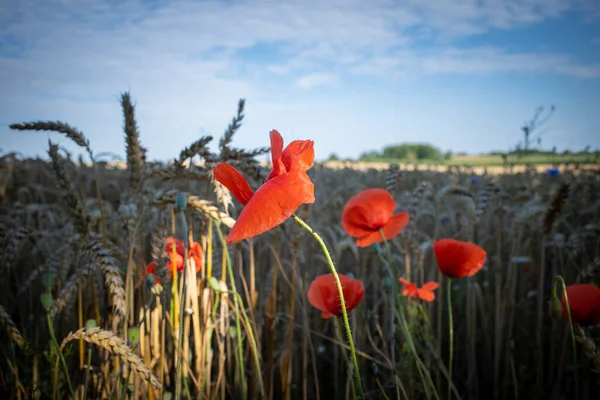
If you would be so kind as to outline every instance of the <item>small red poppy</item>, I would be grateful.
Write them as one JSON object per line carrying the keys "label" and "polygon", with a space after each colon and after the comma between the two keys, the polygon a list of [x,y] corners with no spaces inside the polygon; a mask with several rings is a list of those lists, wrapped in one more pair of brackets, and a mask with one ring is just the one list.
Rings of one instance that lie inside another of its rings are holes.
{"label": "small red poppy", "polygon": [[389,240],[395,237],[405,228],[409,221],[408,213],[402,212],[393,216],[393,213],[396,208],[396,203],[390,193],[383,189],[379,188],[372,188],[361,191],[350,199],[345,206],[342,215],[342,226],[348,235],[357,238],[356,243],[357,247],[366,247],[376,243],[385,241],[379,230],[382,230],[386,240]]}
{"label": "small red poppy", "polygon": [[487,253],[479,246],[473,243],[444,238],[439,241],[434,241],[434,251],[438,266],[442,274],[451,278],[459,278],[467,276],[471,276],[478,272],[483,266],[487,257]]}
{"label": "small red poppy", "polygon": [[[333,274],[323,274],[314,279],[309,288],[308,293],[309,302],[316,308],[322,311],[321,317],[326,319],[335,316],[342,316],[342,309],[338,289]],[[342,287],[343,294],[347,312],[349,312],[357,306],[363,298],[364,292],[364,286],[360,280],[356,280],[342,274],[338,274]]]}
{"label": "small red poppy", "polygon": [[424,284],[422,288],[418,288],[417,285],[408,281],[403,278],[399,278],[399,280],[404,286],[402,293],[405,297],[415,297],[428,302],[432,302],[435,298],[433,291],[439,287],[439,284],[436,282],[428,282]]}
{"label": "small red poppy", "polygon": [[291,216],[301,204],[310,204],[315,202],[314,186],[306,172],[312,165],[314,161],[314,142],[310,140],[299,140],[293,141],[283,150],[283,139],[277,130],[271,130],[270,137],[273,168],[262,186],[258,188],[256,192],[252,190],[247,181],[234,167],[226,163],[220,163],[214,167],[214,178],[229,189],[232,194],[244,207],[227,238],[227,244],[254,237],[270,230],[281,224]]}
{"label": "small red poppy", "polygon": [[[169,255],[170,260],[166,267],[172,274],[174,267],[179,271],[183,271],[185,250],[185,243],[181,240],[168,237],[163,250]],[[188,251],[188,257],[194,261],[196,272],[200,271],[203,265],[203,251],[201,245],[196,242],[191,242]],[[146,266],[145,275],[152,273],[155,274],[156,261],[152,261]],[[173,252],[173,243],[175,246],[175,252]],[[154,279],[158,284],[159,280]]]}
{"label": "small red poppy", "polygon": [[[566,287],[572,321],[575,323],[586,326],[600,326],[600,288],[592,284],[573,284]],[[562,314],[563,318],[568,319],[567,308],[563,293],[561,301],[562,307]]]}

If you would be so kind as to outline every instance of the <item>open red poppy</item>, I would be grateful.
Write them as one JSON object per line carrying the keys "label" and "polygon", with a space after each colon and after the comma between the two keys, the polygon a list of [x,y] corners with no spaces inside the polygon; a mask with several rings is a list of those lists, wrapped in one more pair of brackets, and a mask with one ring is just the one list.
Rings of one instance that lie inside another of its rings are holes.
{"label": "open red poppy", "polygon": [[[572,321],[575,323],[586,326],[600,326],[600,288],[592,284],[575,284],[566,286],[566,289]],[[568,319],[567,308],[563,293],[561,301],[562,307],[562,314],[563,318]]]}
{"label": "open red poppy", "polygon": [[357,238],[356,243],[357,247],[366,247],[372,244],[384,241],[380,231],[380,228],[387,241],[395,237],[405,228],[409,221],[408,213],[402,212],[393,216],[393,213],[396,207],[396,203],[390,193],[383,189],[379,188],[372,188],[361,191],[350,199],[345,206],[342,215],[342,226],[348,235]]}
{"label": "open red poppy", "polygon": [[[163,250],[169,255],[170,260],[166,267],[172,274],[174,267],[179,271],[183,271],[185,250],[185,243],[181,240],[168,237]],[[194,261],[196,272],[200,271],[203,265],[203,251],[201,245],[196,242],[191,242],[188,251],[188,257]],[[145,275],[152,273],[155,274],[156,261],[152,261],[146,266]],[[175,246],[175,252],[173,252],[173,243]],[[157,283],[161,282],[157,279],[154,279]]]}
{"label": "open red poppy", "polygon": [[467,276],[471,276],[478,272],[483,266],[487,257],[487,253],[479,246],[473,243],[444,238],[439,241],[435,241],[433,246],[436,259],[439,268],[442,274],[451,278],[459,278]]}
{"label": "open red poppy", "polygon": [[309,204],[314,203],[314,186],[306,172],[312,165],[314,161],[314,142],[310,140],[299,140],[293,141],[283,150],[283,139],[277,130],[271,130],[270,135],[273,168],[262,186],[258,188],[256,192],[252,190],[247,181],[234,167],[226,163],[220,163],[214,167],[214,178],[229,189],[232,194],[244,207],[227,238],[227,244],[254,237],[270,230],[281,224],[293,214],[301,204]]}
{"label": "open red poppy", "polygon": [[[343,316],[339,293],[333,274],[324,274],[315,278],[311,284],[308,291],[308,298],[310,303],[316,308],[322,311],[321,317],[326,319],[335,316]],[[347,312],[349,312],[357,306],[363,298],[364,292],[364,286],[360,280],[356,280],[342,274],[338,274],[342,287],[343,294]]]}
{"label": "open red poppy", "polygon": [[403,278],[399,278],[399,280],[404,286],[402,294],[407,297],[415,297],[428,302],[432,302],[435,298],[433,291],[439,287],[439,284],[436,282],[428,282],[424,284],[422,288],[418,288],[417,285],[408,281]]}

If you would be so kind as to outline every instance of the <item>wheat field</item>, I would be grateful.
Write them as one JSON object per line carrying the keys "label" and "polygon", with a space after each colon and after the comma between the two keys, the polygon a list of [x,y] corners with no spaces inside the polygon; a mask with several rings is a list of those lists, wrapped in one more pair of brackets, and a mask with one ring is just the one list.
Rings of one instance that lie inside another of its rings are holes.
{"label": "wheat field", "polygon": [[[232,147],[233,134],[243,134],[244,100],[220,140],[217,154],[207,148],[213,137],[202,137],[163,165],[147,162],[143,128],[138,126],[129,93],[122,94],[121,105],[126,151],[126,168],[116,168],[98,159],[83,132],[63,122],[20,122],[10,126],[35,140],[44,140],[39,131],[53,131],[72,139],[93,162],[79,162],[49,139],[48,161],[4,154],[1,159],[0,260],[4,278],[0,282],[0,387],[5,399],[171,399],[359,399],[347,338],[336,318],[323,319],[306,297],[313,278],[329,272],[327,259],[313,236],[291,220],[255,238],[224,247],[224,238],[235,223],[242,207],[211,174],[216,163],[227,162],[240,169],[254,187],[259,187],[271,169],[255,159],[269,148],[243,149]],[[416,170],[393,165],[382,168],[315,164],[308,172],[315,189],[315,204],[301,206],[295,213],[322,237],[338,272],[363,281],[365,298],[348,315],[365,399],[597,399],[600,394],[600,328],[579,325],[551,315],[548,309],[555,283],[600,282],[600,184],[598,167],[561,167],[560,175],[548,175],[544,169],[494,170],[448,167],[444,170]],[[408,226],[386,246],[358,247],[340,225],[342,211],[348,199],[365,188],[385,188],[411,219]],[[453,361],[450,397],[448,393],[449,329],[446,279],[436,265],[432,241],[445,237],[476,243],[487,251],[487,263],[477,275],[452,281]],[[165,244],[168,237],[185,238],[202,246],[199,263],[169,277]],[[441,283],[433,303],[401,296],[400,276],[419,284],[429,281]],[[144,273],[151,261],[155,261],[155,275]],[[396,322],[398,313],[406,317],[406,328]]]}

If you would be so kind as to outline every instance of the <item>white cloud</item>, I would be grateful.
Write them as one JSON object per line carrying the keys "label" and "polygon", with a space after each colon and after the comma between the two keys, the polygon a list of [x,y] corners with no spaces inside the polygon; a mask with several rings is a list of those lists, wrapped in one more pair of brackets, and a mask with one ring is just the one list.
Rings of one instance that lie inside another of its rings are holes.
{"label": "white cloud", "polygon": [[306,89],[311,89],[316,87],[337,85],[338,81],[338,77],[336,75],[323,73],[315,73],[313,74],[306,75],[297,79],[296,82],[301,88]]}

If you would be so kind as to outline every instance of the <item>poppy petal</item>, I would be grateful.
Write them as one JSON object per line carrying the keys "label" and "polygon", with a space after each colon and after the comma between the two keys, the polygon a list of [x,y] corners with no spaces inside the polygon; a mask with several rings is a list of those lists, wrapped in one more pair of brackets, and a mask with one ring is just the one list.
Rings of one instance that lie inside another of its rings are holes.
{"label": "poppy petal", "polygon": [[301,204],[310,204],[315,202],[314,186],[307,174],[300,170],[294,170],[282,175],[278,176],[263,184],[250,199],[242,211],[227,238],[227,244],[256,236],[274,228],[282,223],[292,215]]}
{"label": "poppy petal", "polygon": [[407,285],[408,285],[412,283],[410,282],[405,279],[401,277],[400,276],[399,280],[402,284]]}
{"label": "poppy petal", "polygon": [[[593,326],[600,325],[600,288],[592,284],[574,284],[566,286],[566,290],[569,303],[569,308],[573,322],[586,326],[591,325]],[[563,292],[561,301],[563,318],[568,319],[566,303]]]}
{"label": "poppy petal", "polygon": [[434,299],[435,301],[435,295],[433,292],[425,290],[419,290],[418,293],[418,297],[422,300],[429,302],[432,302]]}
{"label": "poppy petal", "polygon": [[[311,284],[308,291],[308,298],[310,303],[316,308],[322,311],[321,318],[329,318],[335,315],[338,316],[342,315],[342,311],[339,293],[335,280],[332,274],[325,274],[315,278]],[[343,274],[338,274],[342,288],[347,312],[349,312],[359,304],[364,294],[364,286],[360,280],[355,280]]]}
{"label": "poppy petal", "polygon": [[406,227],[409,222],[409,216],[407,212],[402,212],[398,214],[391,217],[386,225],[382,229],[384,235],[386,240],[390,240],[394,238],[401,233],[404,228]]}
{"label": "poppy petal", "polygon": [[309,301],[312,306],[324,312],[327,310],[324,300],[323,290],[326,290],[326,285],[322,277],[317,277],[311,284],[308,291],[307,296]]}
{"label": "poppy petal", "polygon": [[356,237],[362,237],[385,226],[391,217],[396,207],[396,203],[390,194],[385,189],[377,188],[372,188],[361,191],[350,199],[345,206],[342,215],[342,226],[349,236]]}
{"label": "poppy petal", "polygon": [[437,263],[440,270],[443,274],[451,278],[459,278],[473,275],[483,267],[487,254],[481,247],[473,243],[460,241],[446,238],[439,241],[434,241],[434,251]]}
{"label": "poppy petal", "polygon": [[423,285],[422,290],[428,291],[432,291],[438,288],[439,286],[440,285],[436,282],[428,282]]}
{"label": "poppy petal", "polygon": [[277,130],[272,130],[270,133],[271,153],[272,163],[272,170],[269,174],[265,181],[267,181],[275,177],[283,174],[287,172],[286,167],[282,159],[283,147],[283,138]]}
{"label": "poppy petal", "polygon": [[216,180],[225,186],[242,205],[246,205],[254,193],[247,181],[239,171],[228,163],[219,163],[214,168],[213,173]]}
{"label": "poppy petal", "polygon": [[314,161],[314,141],[310,140],[294,140],[283,150],[282,160],[287,170],[289,171],[293,169],[299,169],[306,171],[311,168]]}

